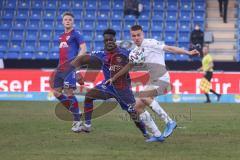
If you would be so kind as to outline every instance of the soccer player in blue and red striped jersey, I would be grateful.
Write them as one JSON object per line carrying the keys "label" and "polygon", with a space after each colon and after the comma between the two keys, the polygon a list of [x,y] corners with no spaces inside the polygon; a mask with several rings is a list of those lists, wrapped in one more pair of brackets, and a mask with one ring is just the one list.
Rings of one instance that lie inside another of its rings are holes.
{"label": "soccer player in blue and red striped jersey", "polygon": [[88,68],[93,68],[102,70],[104,75],[104,80],[99,84],[86,93],[84,103],[85,122],[80,128],[81,131],[89,132],[91,129],[91,117],[93,110],[93,101],[97,99],[106,100],[110,98],[115,98],[120,105],[122,109],[128,112],[131,118],[142,133],[145,137],[148,136],[148,133],[143,122],[139,120],[136,112],[133,107],[135,103],[135,99],[131,89],[131,80],[129,74],[127,73],[121,77],[111,85],[106,85],[105,82],[119,71],[122,67],[128,63],[128,57],[129,53],[126,49],[120,48],[116,45],[116,37],[115,39],[116,32],[111,29],[106,29],[103,34],[104,40],[104,49],[99,51],[95,51],[88,55],[83,55],[78,57],[70,63],[71,64],[65,74],[66,75],[77,68],[83,65],[88,65]]}
{"label": "soccer player in blue and red striped jersey", "polygon": [[[74,71],[65,76],[64,73],[68,64],[75,58],[80,55],[82,55],[86,53],[86,45],[84,41],[82,36],[79,31],[74,30],[73,26],[74,24],[74,16],[73,14],[69,12],[64,12],[62,21],[64,28],[64,33],[60,35],[59,40],[59,64],[53,81],[54,95],[68,110],[72,112],[73,116],[73,120],[72,131],[77,132],[79,128],[81,122],[80,121],[80,115],[81,113],[79,109],[78,102],[75,96],[74,95],[74,91],[76,88],[76,72]],[[65,93],[64,95],[63,93],[63,89]]]}

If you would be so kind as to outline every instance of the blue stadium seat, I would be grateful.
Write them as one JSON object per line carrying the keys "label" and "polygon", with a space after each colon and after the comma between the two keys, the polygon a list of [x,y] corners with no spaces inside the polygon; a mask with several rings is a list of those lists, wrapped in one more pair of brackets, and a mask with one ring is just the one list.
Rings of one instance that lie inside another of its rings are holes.
{"label": "blue stadium seat", "polygon": [[53,51],[49,53],[49,59],[54,59],[55,60],[59,59],[59,54],[60,53],[56,52]]}
{"label": "blue stadium seat", "polygon": [[[73,11],[68,8],[66,9],[59,8],[57,12],[56,10],[56,17],[57,15],[59,20],[60,16],[62,20],[62,17],[63,13],[68,12],[72,12],[73,14]],[[82,17],[81,11],[82,13],[83,11],[84,10],[79,10],[79,13],[78,14],[74,14],[74,19],[81,19]]]}
{"label": "blue stadium seat", "polygon": [[15,9],[12,9],[6,8],[2,10],[2,17],[6,18],[7,19],[13,19],[15,17],[16,13],[15,14]]}
{"label": "blue stadium seat", "polygon": [[145,12],[141,13],[139,17],[138,16],[139,21],[143,20],[147,21],[145,20],[149,20],[149,14],[150,16],[149,12]]}
{"label": "blue stadium seat", "polygon": [[83,1],[76,0],[72,0],[72,9],[75,10],[73,9],[78,10],[82,10],[83,8]]}
{"label": "blue stadium seat", "polygon": [[176,60],[181,61],[189,61],[189,56],[185,54],[179,54],[181,55],[178,54],[176,55],[175,56]]}
{"label": "blue stadium seat", "polygon": [[18,9],[29,9],[30,7],[30,5],[31,1],[18,0],[18,5],[17,3]]}
{"label": "blue stadium seat", "polygon": [[111,28],[112,28],[117,31],[121,31],[122,29],[122,21],[120,20],[112,19],[111,23],[109,24],[111,24]]}
{"label": "blue stadium seat", "polygon": [[46,19],[47,20],[42,20],[41,24],[41,28],[47,30],[52,30],[54,26],[54,21]]}
{"label": "blue stadium seat", "polygon": [[22,31],[24,30],[13,30],[11,31],[12,37],[11,35],[11,40],[21,40],[25,38],[25,37],[24,33],[26,33]]}
{"label": "blue stadium seat", "polygon": [[99,50],[103,49],[103,42],[101,41],[95,41],[94,44],[94,50]]}
{"label": "blue stadium seat", "polygon": [[110,16],[110,11],[108,10],[100,10],[97,12],[98,20],[108,20]]}
{"label": "blue stadium seat", "polygon": [[[71,11],[74,15],[74,20],[81,20],[83,16],[84,12],[82,9],[78,9],[76,10],[74,9]],[[62,16],[63,12],[62,11],[58,13],[60,15],[59,19],[62,19]]]}
{"label": "blue stadium seat", "polygon": [[143,6],[143,10],[146,11],[150,11],[152,7],[152,5],[151,1],[144,1]]}
{"label": "blue stadium seat", "polygon": [[33,59],[33,53],[26,50],[24,50],[20,55],[20,59]]}
{"label": "blue stadium seat", "polygon": [[38,52],[42,52],[47,53],[49,48],[49,44],[45,42],[39,41],[39,47],[35,48],[35,51]]}
{"label": "blue stadium seat", "polygon": [[109,28],[109,25],[108,20],[98,20],[96,23],[96,27],[97,25],[96,30],[106,30],[104,29]]}
{"label": "blue stadium seat", "polygon": [[122,39],[125,40],[131,40],[131,38],[129,30],[125,30],[122,35],[123,35]]}
{"label": "blue stadium seat", "polygon": [[[59,29],[55,29],[54,34],[54,35],[59,37],[60,35],[64,33],[63,27],[62,29],[58,30]],[[58,41],[58,38],[57,39]]]}
{"label": "blue stadium seat", "polygon": [[206,7],[206,6],[205,2],[194,2],[193,5],[193,9],[196,11],[204,11]]}
{"label": "blue stadium seat", "polygon": [[163,11],[165,8],[165,4],[164,0],[154,0],[153,3],[153,8],[154,12],[159,11]]}
{"label": "blue stadium seat", "polygon": [[33,9],[29,11],[30,15],[31,20],[32,19],[35,19],[40,20],[41,16],[42,16],[42,12],[43,12],[41,9],[37,8],[35,9]]}
{"label": "blue stadium seat", "polygon": [[85,20],[95,20],[96,18],[96,11],[94,10],[87,10],[84,16]]}
{"label": "blue stadium seat", "polygon": [[16,5],[17,1],[6,1],[4,9],[5,8],[12,9],[16,8]]}
{"label": "blue stadium seat", "polygon": [[29,10],[27,9],[18,9],[17,14],[15,18],[18,19],[27,19],[29,16]]}
{"label": "blue stadium seat", "polygon": [[27,22],[26,20],[20,19],[16,19],[13,23],[13,28],[15,29],[19,29],[24,30],[26,26]]}
{"label": "blue stadium seat", "polygon": [[192,19],[192,12],[191,11],[187,11],[183,10],[184,11],[180,11],[179,18],[180,21],[191,21]]}
{"label": "blue stadium seat", "polygon": [[168,0],[167,3],[167,7],[168,11],[177,11],[178,9],[178,1],[174,0]]}
{"label": "blue stadium seat", "polygon": [[59,9],[63,10],[67,10],[72,7],[70,1],[58,1],[58,3]]}
{"label": "blue stadium seat", "polygon": [[9,30],[0,30],[1,34],[0,35],[0,41],[8,41],[9,37],[10,37],[10,33]]}
{"label": "blue stadium seat", "polygon": [[30,20],[26,23],[28,24],[26,25],[28,29],[33,29],[34,30],[38,29],[38,28],[40,25],[40,20],[34,19],[28,19]]}
{"label": "blue stadium seat", "polygon": [[32,56],[36,59],[47,59],[48,55],[48,53],[41,51],[36,51],[36,53]]}
{"label": "blue stadium seat", "polygon": [[20,40],[11,40],[10,45],[9,49],[8,47],[8,52],[11,52],[20,53],[20,52],[22,48],[22,41]]}
{"label": "blue stadium seat", "polygon": [[167,32],[169,31],[165,32],[165,34],[164,39],[166,43],[171,44],[175,44],[176,38],[176,33],[174,32]]}
{"label": "blue stadium seat", "polygon": [[173,11],[168,11],[166,14],[166,20],[169,21],[177,21],[177,17],[178,19],[177,15],[177,11],[171,10]]}
{"label": "blue stadium seat", "polygon": [[41,30],[39,33],[40,37],[39,35],[39,40],[44,41],[48,41],[52,39],[52,31],[50,30]]}
{"label": "blue stadium seat", "polygon": [[99,0],[99,2],[98,9],[101,10],[109,10],[110,7],[111,9],[111,1],[107,0]]}
{"label": "blue stadium seat", "polygon": [[163,29],[163,21],[159,20],[161,21],[153,20],[152,19],[151,30],[154,31],[162,31]]}
{"label": "blue stadium seat", "polygon": [[164,20],[165,18],[165,12],[161,11],[157,11],[153,12],[152,20],[155,20],[153,21],[158,20]]}
{"label": "blue stadium seat", "polygon": [[151,38],[161,41],[162,39],[162,32],[160,31],[153,31],[152,29],[151,34]]}
{"label": "blue stadium seat", "polygon": [[1,40],[0,38],[0,51],[1,53],[5,53],[8,47],[8,42],[5,40]]}
{"label": "blue stadium seat", "polygon": [[189,42],[183,42],[179,41],[178,43],[178,47],[183,48],[186,50],[189,50]]}
{"label": "blue stadium seat", "polygon": [[180,5],[180,10],[183,11],[183,10],[187,11],[191,11],[192,7],[192,2],[187,0],[181,0]]}
{"label": "blue stadium seat", "polygon": [[97,1],[95,0],[89,0],[85,1],[86,3],[85,4],[86,10],[96,10],[97,6]]}
{"label": "blue stadium seat", "polygon": [[123,11],[121,10],[112,10],[111,17],[112,20],[121,20],[123,16]]}
{"label": "blue stadium seat", "polygon": [[95,28],[95,20],[93,20],[85,19],[84,24],[83,22],[82,30],[89,30],[93,31]]}
{"label": "blue stadium seat", "polygon": [[121,0],[114,0],[112,1],[113,5],[113,10],[119,10],[123,11],[123,1]]}
{"label": "blue stadium seat", "polygon": [[199,56],[190,56],[190,59],[193,61],[201,61],[201,57]]}
{"label": "blue stadium seat", "polygon": [[176,60],[175,59],[175,55],[171,53],[165,53],[165,60],[170,61]]}
{"label": "blue stadium seat", "polygon": [[183,42],[183,43],[191,41],[190,40],[190,32],[189,31],[185,32],[181,32],[181,30],[178,34],[178,42]]}
{"label": "blue stadium seat", "polygon": [[26,42],[24,46],[23,51],[24,52],[34,53],[35,51],[35,45],[31,45]]}
{"label": "blue stadium seat", "polygon": [[31,6],[32,10],[35,10],[40,8],[44,8],[44,1],[40,0],[31,0],[30,3],[31,1]]}
{"label": "blue stadium seat", "polygon": [[190,31],[191,29],[191,23],[188,21],[181,21],[180,23],[179,21],[179,26],[178,27],[179,31]]}
{"label": "blue stadium seat", "polygon": [[149,28],[150,24],[149,26],[149,20],[141,20],[139,19],[138,23],[144,28]]}
{"label": "blue stadium seat", "polygon": [[29,49],[31,48],[35,49],[33,51],[35,50],[36,44],[36,39],[34,40],[26,39],[26,41],[24,43],[24,48],[28,48],[28,51],[32,51]]}
{"label": "blue stadium seat", "polygon": [[56,10],[49,9],[45,9],[43,12],[43,16],[42,17],[43,19],[47,19],[54,20],[54,19],[57,14],[56,15]]}
{"label": "blue stadium seat", "polygon": [[103,42],[103,34],[102,36],[103,32],[104,31],[99,31],[97,32],[96,30],[96,33],[94,41],[99,41]]}
{"label": "blue stadium seat", "polygon": [[34,40],[38,39],[38,30],[27,30],[26,36],[26,40]]}
{"label": "blue stadium seat", "polygon": [[9,53],[5,54],[5,58],[8,59],[19,59],[19,53],[18,53],[14,51],[9,51],[7,52]]}
{"label": "blue stadium seat", "polygon": [[12,28],[13,24],[12,19],[7,19],[3,18],[0,26],[2,30],[3,29],[5,28],[6,29]]}
{"label": "blue stadium seat", "polygon": [[54,10],[58,7],[57,2],[58,1],[46,0],[45,6],[45,10],[46,8],[47,10],[50,9]]}
{"label": "blue stadium seat", "polygon": [[203,11],[194,11],[194,13],[193,17],[195,21],[202,21],[203,22],[205,18],[205,12]]}
{"label": "blue stadium seat", "polygon": [[176,23],[175,21],[166,21],[165,26],[165,31],[176,31],[177,28]]}

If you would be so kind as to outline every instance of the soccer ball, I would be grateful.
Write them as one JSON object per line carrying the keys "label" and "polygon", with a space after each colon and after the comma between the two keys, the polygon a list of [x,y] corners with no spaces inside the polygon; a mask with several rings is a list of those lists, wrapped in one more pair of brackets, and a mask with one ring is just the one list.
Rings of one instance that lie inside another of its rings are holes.
{"label": "soccer ball", "polygon": [[140,47],[136,47],[130,52],[129,57],[129,61],[134,64],[140,64],[144,63],[145,59],[144,52],[144,48]]}

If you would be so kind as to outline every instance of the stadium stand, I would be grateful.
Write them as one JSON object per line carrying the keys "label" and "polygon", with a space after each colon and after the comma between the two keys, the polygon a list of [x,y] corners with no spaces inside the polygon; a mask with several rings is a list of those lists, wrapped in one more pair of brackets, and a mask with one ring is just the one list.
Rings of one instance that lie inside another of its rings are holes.
{"label": "stadium stand", "polygon": [[[58,59],[57,45],[58,37],[63,31],[61,23],[61,14],[65,11],[70,11],[74,13],[75,17],[75,24],[77,29],[80,29],[84,36],[87,44],[88,50],[98,49],[101,48],[102,32],[105,28],[110,27],[114,28],[118,33],[117,38],[121,40],[125,40],[129,39],[129,27],[133,24],[142,24],[146,37],[151,38],[155,38],[159,40],[165,40],[167,44],[174,45],[188,49],[190,32],[192,30],[195,23],[199,23],[205,29],[206,5],[205,0],[151,0],[146,3],[144,1],[144,9],[138,19],[132,16],[128,16],[124,17],[123,10],[124,2],[121,0],[60,0],[53,1],[49,0],[31,0],[27,1],[23,0],[1,0],[0,9],[1,18],[0,19],[0,55],[2,58],[23,59]],[[190,58],[187,56],[176,56],[170,53],[166,53],[166,60],[185,60],[190,61],[199,60],[199,58]],[[240,53],[240,49],[238,48],[239,53]],[[238,40],[238,46],[240,43]]]}

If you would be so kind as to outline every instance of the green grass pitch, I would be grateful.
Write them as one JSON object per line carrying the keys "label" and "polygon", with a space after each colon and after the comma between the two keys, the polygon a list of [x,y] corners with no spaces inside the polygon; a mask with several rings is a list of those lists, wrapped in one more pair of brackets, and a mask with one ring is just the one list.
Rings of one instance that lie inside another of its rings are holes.
{"label": "green grass pitch", "polygon": [[[164,108],[177,122],[179,126],[171,137],[167,138],[165,142],[161,143],[145,143],[144,139],[140,133],[135,127],[128,117],[119,107],[107,114],[94,120],[93,123],[93,130],[90,134],[82,133],[72,133],[70,130],[72,122],[60,120],[55,114],[55,107],[56,103],[50,102],[12,102],[2,101],[0,104],[0,160],[77,160],[145,160],[227,160],[240,159],[240,108],[239,104],[161,104]],[[163,130],[164,124],[153,114],[156,119],[158,126]]]}

